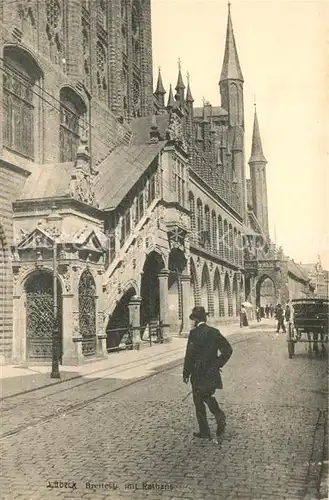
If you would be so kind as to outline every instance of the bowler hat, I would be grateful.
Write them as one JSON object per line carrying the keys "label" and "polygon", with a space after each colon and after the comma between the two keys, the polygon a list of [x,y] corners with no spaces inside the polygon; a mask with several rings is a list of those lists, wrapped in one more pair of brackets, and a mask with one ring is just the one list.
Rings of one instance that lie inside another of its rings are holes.
{"label": "bowler hat", "polygon": [[207,314],[204,307],[202,306],[197,306],[192,309],[192,313],[190,314],[189,319],[199,321],[206,321]]}

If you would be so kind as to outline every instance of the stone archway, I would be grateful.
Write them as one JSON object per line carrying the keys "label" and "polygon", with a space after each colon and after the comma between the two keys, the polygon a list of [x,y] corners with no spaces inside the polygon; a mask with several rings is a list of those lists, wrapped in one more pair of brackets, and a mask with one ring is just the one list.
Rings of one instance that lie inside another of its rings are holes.
{"label": "stone archway", "polygon": [[225,316],[232,316],[233,311],[232,310],[232,297],[231,286],[228,274],[226,273],[225,272],[224,285],[224,312]]}
{"label": "stone archway", "polygon": [[113,312],[109,318],[106,329],[107,341],[107,349],[110,350],[117,348],[120,344],[123,337],[130,322],[128,305],[133,297],[136,296],[136,292],[135,288],[131,286],[124,293],[118,302]]}
{"label": "stone archway", "polygon": [[[26,360],[50,360],[52,357],[52,340],[54,325],[54,308],[53,285],[53,279],[52,274],[46,271],[38,271],[29,275],[25,283],[26,301]],[[62,333],[63,329],[62,314],[62,288],[58,279],[57,282],[58,318],[57,316],[58,335],[57,344],[59,348],[59,358],[62,358]]]}
{"label": "stone archway", "polygon": [[256,284],[256,305],[259,307],[264,307],[271,304],[274,306],[276,303],[277,292],[275,284],[271,276],[265,274],[259,278]]}
{"label": "stone archway", "polygon": [[207,264],[205,263],[203,267],[201,278],[201,288],[200,292],[201,298],[201,304],[209,314],[210,315],[212,316],[214,311],[213,310],[212,289],[211,285],[210,276]]}
{"label": "stone archway", "polygon": [[163,258],[158,252],[152,251],[146,258],[143,268],[141,282],[141,298],[142,298],[140,314],[140,319],[141,325],[146,326],[153,322],[158,321],[160,316],[160,296],[158,276],[161,270],[165,268],[165,264]]}
{"label": "stone archway", "polygon": [[183,271],[186,267],[186,259],[184,254],[181,250],[173,248],[169,255],[168,266],[169,270],[168,283],[168,322],[170,325],[170,329],[174,331],[180,331],[183,311],[182,291],[181,276]]}
{"label": "stone archway", "polygon": [[220,274],[218,268],[216,268],[214,276],[214,284],[213,288],[214,292],[214,315],[215,319],[219,319],[223,314],[222,313],[222,298],[221,279]]}
{"label": "stone archway", "polygon": [[232,297],[232,302],[233,316],[239,316],[240,310],[240,290],[238,278],[236,274],[234,274],[233,282]]}
{"label": "stone archway", "polygon": [[191,257],[190,262],[190,310],[191,310],[196,306],[199,304],[198,298],[199,298],[198,284],[196,268],[193,260]]}

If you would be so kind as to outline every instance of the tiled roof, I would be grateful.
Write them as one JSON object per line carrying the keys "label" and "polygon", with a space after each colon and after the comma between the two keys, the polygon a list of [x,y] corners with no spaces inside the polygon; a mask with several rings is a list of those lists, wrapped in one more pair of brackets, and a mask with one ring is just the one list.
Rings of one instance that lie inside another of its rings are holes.
{"label": "tiled roof", "polygon": [[[147,116],[132,120],[131,124],[132,136],[131,143],[132,145],[145,144],[149,143],[150,139],[150,130],[152,123],[152,116]],[[160,140],[165,140],[166,136],[166,130],[168,126],[169,119],[169,115],[166,113],[160,115],[156,115],[156,121],[160,135]]]}
{"label": "tiled roof", "polygon": [[69,196],[69,187],[71,175],[74,168],[74,162],[70,162],[68,163],[64,163],[33,165],[32,173],[27,179],[20,197],[21,200],[35,199],[62,196]]}
{"label": "tiled roof", "polygon": [[95,195],[101,209],[108,209],[115,208],[128,193],[141,176],[147,169],[153,160],[162,149],[166,141],[162,141],[154,144],[148,144],[120,147],[116,148],[99,166],[99,172],[94,186],[95,190]]}
{"label": "tiled roof", "polygon": [[[228,112],[223,108],[218,106],[214,106],[210,107],[211,106],[208,107],[209,111],[208,116],[210,116],[211,111],[209,110],[212,110],[212,117],[214,118],[228,115]],[[194,118],[203,118],[204,116],[204,107],[194,107],[193,110],[193,114]]]}
{"label": "tiled roof", "polygon": [[289,259],[288,262],[288,272],[289,272],[298,278],[304,281],[309,281],[308,274],[305,270],[304,270],[298,265],[293,261]]}

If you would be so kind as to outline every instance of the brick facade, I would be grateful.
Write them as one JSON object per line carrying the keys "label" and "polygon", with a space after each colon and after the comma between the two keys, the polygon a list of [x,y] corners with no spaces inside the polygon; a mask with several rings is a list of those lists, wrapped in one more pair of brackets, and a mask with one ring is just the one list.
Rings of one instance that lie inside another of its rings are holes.
{"label": "brick facade", "polygon": [[[230,15],[220,89],[222,108],[205,103],[202,108],[194,107],[189,82],[186,90],[179,70],[175,99],[172,94],[166,107],[163,86],[158,80],[157,91],[153,94],[152,69],[151,0],[46,0],[36,5],[32,2],[0,3],[0,49],[2,80],[0,95],[1,264],[0,285],[1,350],[4,357],[19,361],[51,355],[50,336],[54,327],[48,320],[43,348],[36,338],[27,339],[35,331],[28,322],[34,290],[48,282],[55,262],[60,298],[62,359],[64,364],[84,360],[90,355],[105,356],[111,328],[126,320],[136,326],[143,321],[146,329],[159,320],[168,325],[164,330],[186,334],[189,327],[188,314],[191,306],[202,304],[208,311],[212,322],[237,321],[241,302],[248,295],[245,289],[248,277],[243,249],[243,236],[250,233],[263,237],[263,228],[249,206],[247,211],[244,147],[243,80],[236,53],[229,53],[235,45]],[[42,292],[51,317],[51,299],[48,288]],[[238,67],[232,73],[232,65],[226,62],[233,57]],[[82,289],[87,276],[89,289]],[[251,213],[256,229],[251,231]]]}

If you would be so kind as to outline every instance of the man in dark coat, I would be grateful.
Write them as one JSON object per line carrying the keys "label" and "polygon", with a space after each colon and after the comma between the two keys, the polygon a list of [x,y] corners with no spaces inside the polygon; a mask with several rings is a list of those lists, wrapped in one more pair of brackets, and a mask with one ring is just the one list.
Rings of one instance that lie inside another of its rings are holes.
{"label": "man in dark coat", "polygon": [[284,323],[284,312],[283,308],[281,304],[278,304],[276,307],[275,314],[277,321],[277,328],[276,332],[279,333],[281,327],[283,333],[286,333],[286,331]]}
{"label": "man in dark coat", "polygon": [[216,417],[217,427],[216,435],[219,436],[223,431],[225,427],[225,414],[219,407],[218,403],[214,395],[216,389],[222,389],[222,383],[220,370],[226,363],[232,355],[232,348],[228,341],[221,334],[218,330],[206,324],[207,315],[203,307],[194,307],[190,319],[195,322],[195,326],[190,332],[187,345],[183,371],[183,379],[185,383],[191,380],[193,399],[196,411],[196,416],[199,426],[199,432],[193,434],[195,437],[206,438],[211,438],[210,431],[207,419],[205,403],[206,403],[211,413]]}

